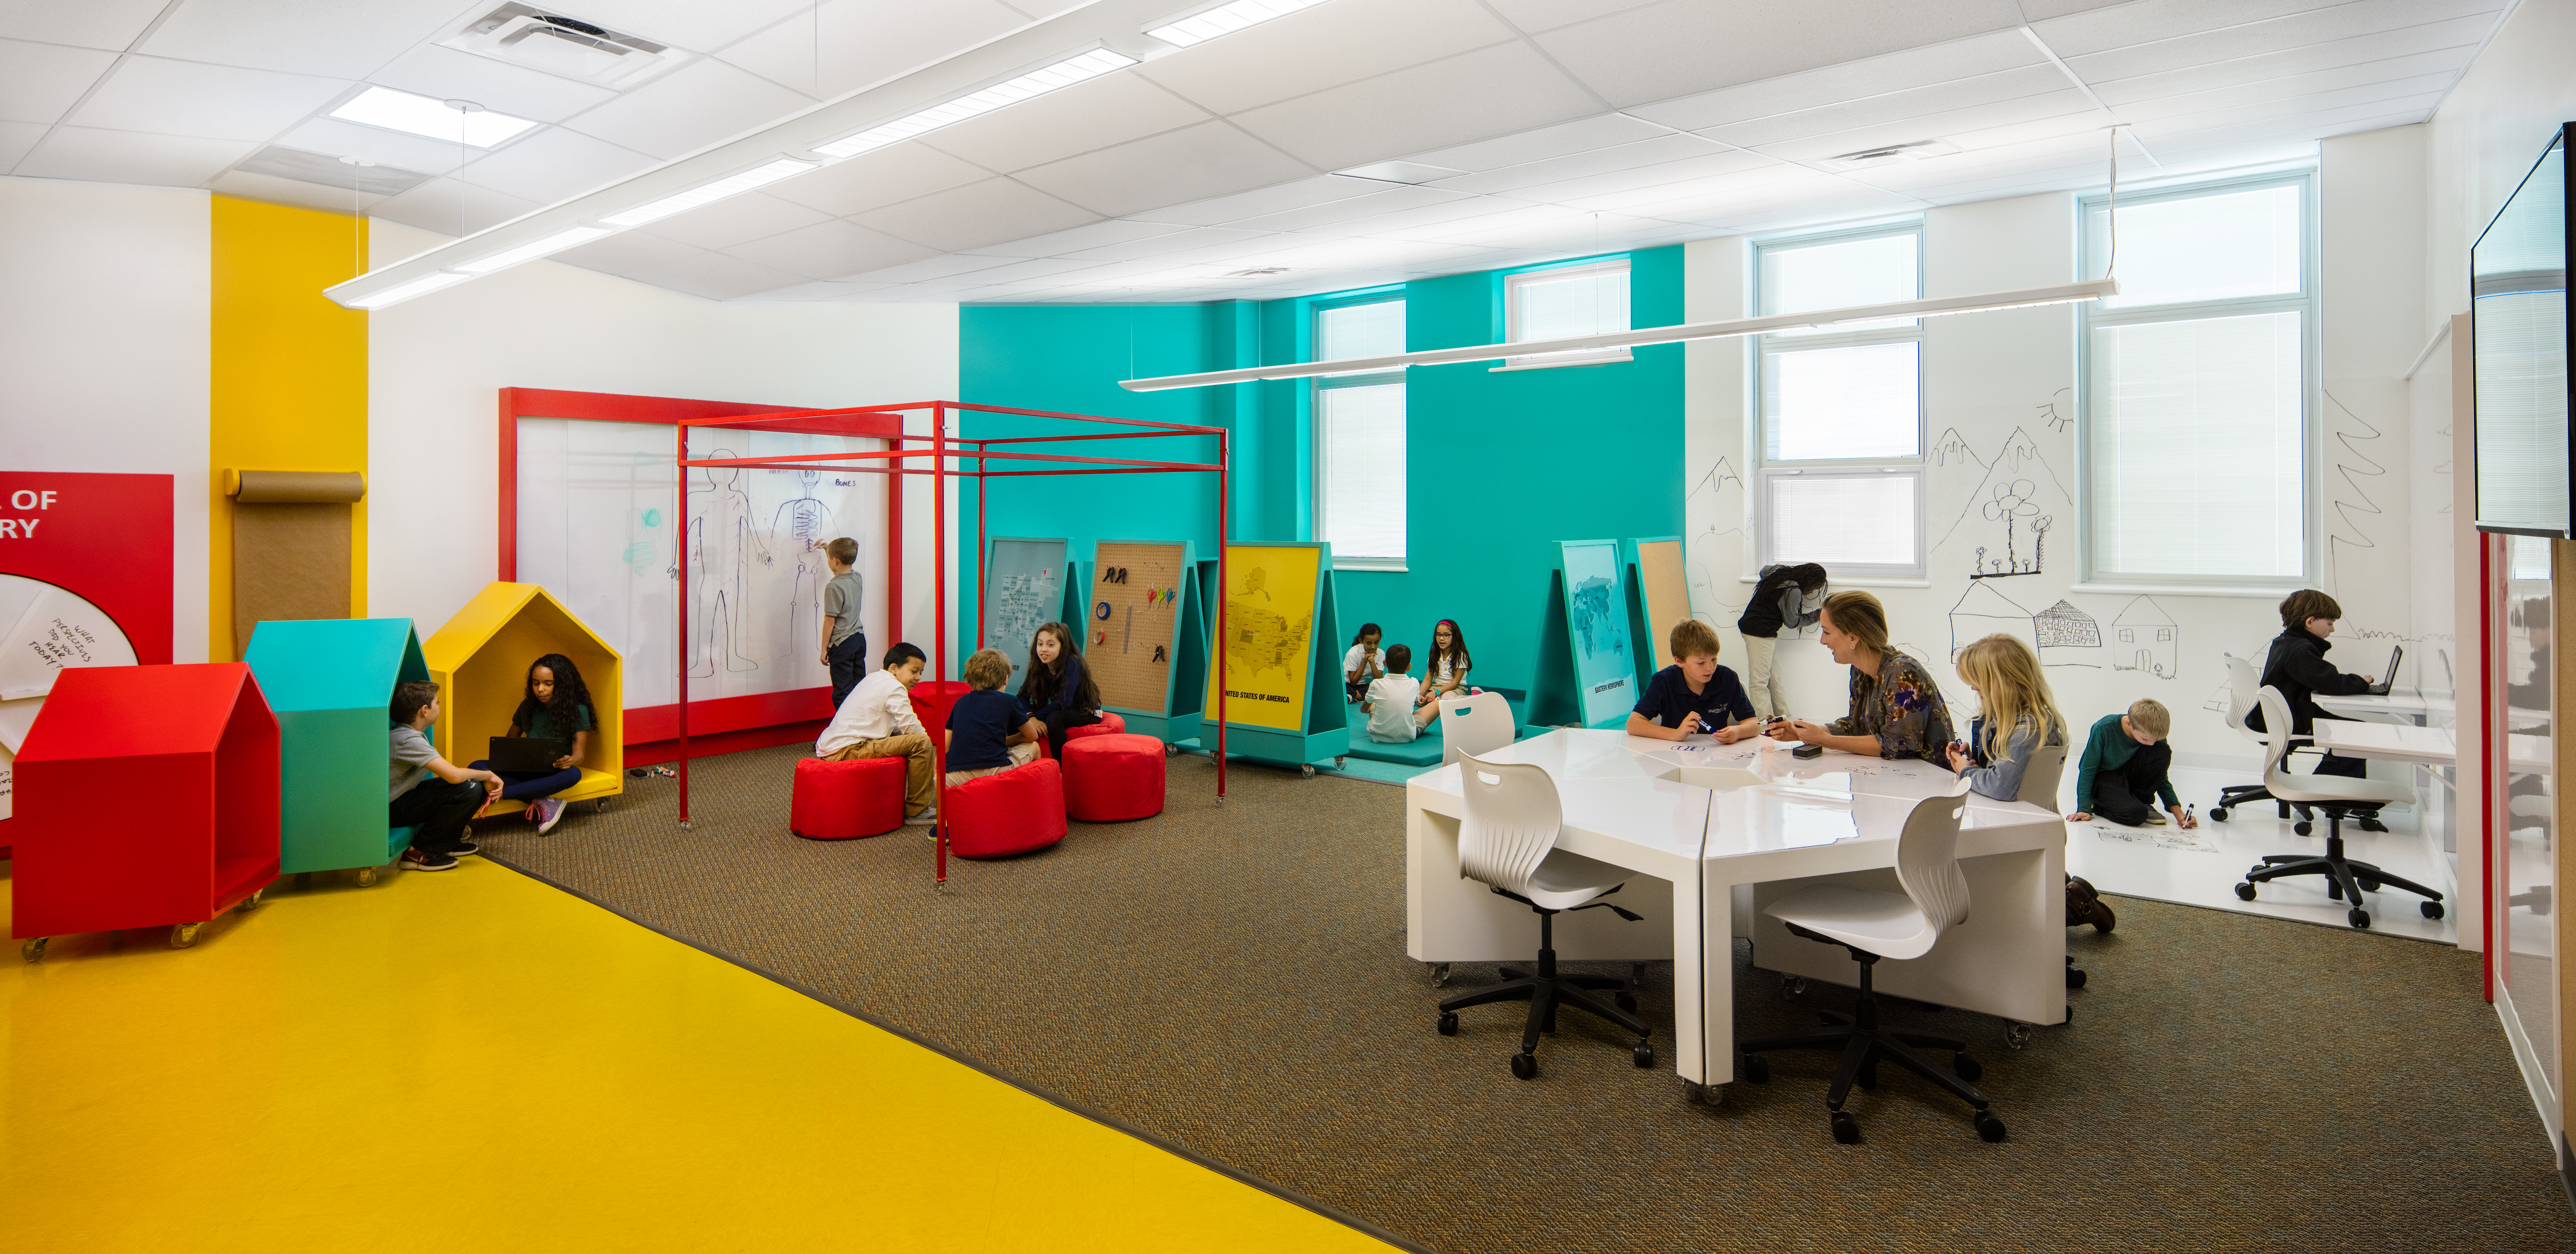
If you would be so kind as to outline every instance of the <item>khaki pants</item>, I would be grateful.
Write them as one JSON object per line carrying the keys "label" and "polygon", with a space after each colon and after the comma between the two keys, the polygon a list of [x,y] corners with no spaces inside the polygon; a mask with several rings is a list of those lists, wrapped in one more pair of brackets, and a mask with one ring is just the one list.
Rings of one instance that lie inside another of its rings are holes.
{"label": "khaki pants", "polygon": [[1788,708],[1784,689],[1775,666],[1776,638],[1744,636],[1747,668],[1744,680],[1751,703],[1758,718],[1767,719],[1776,714],[1785,714]]}
{"label": "khaki pants", "polygon": [[926,735],[913,733],[867,740],[845,747],[825,756],[824,761],[841,761],[895,757],[907,757],[906,802],[907,814],[914,813],[934,804],[936,792],[933,782],[933,749]]}
{"label": "khaki pants", "polygon": [[953,787],[970,780],[1004,772],[1034,761],[1037,755],[1037,746],[1031,743],[1021,743],[1008,746],[1010,764],[1006,766],[965,770],[953,770],[946,773],[944,779],[946,786]]}

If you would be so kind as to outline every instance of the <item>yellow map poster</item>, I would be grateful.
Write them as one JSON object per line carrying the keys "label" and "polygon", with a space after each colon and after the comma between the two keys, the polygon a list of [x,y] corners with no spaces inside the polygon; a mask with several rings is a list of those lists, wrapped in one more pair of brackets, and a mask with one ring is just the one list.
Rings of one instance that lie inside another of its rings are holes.
{"label": "yellow map poster", "polygon": [[[1322,549],[1313,546],[1227,546],[1224,594],[1224,681],[1227,722],[1303,732],[1314,645],[1312,632]],[[1205,717],[1217,717],[1216,672],[1212,670]]]}

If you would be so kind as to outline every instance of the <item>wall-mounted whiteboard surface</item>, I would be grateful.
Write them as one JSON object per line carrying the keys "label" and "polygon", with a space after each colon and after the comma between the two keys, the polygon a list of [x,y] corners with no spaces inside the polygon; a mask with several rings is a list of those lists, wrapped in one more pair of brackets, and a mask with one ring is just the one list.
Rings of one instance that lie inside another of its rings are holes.
{"label": "wall-mounted whiteboard surface", "polygon": [[1027,657],[1038,626],[1063,619],[1066,590],[1068,541],[1059,539],[996,538],[991,541],[985,593],[987,608],[985,645],[1003,652],[1011,661],[1012,673],[1004,688],[1015,693],[1026,678]]}
{"label": "wall-mounted whiteboard surface", "polygon": [[[858,541],[863,623],[871,660],[893,641],[885,619],[885,476],[832,471],[694,468],[687,503],[690,697],[696,701],[829,686],[821,658],[821,599],[831,574],[822,547],[837,536]],[[666,425],[522,418],[518,428],[518,579],[542,585],[623,653],[627,711],[678,701],[680,523],[674,507],[674,431]],[[875,449],[877,440],[774,432],[730,431],[692,439],[699,457],[749,457]]]}

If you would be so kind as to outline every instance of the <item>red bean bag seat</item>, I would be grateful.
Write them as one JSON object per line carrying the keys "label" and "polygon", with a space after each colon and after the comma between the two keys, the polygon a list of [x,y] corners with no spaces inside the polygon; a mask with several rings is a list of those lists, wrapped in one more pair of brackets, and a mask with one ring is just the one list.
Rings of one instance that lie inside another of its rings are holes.
{"label": "red bean bag seat", "polygon": [[946,788],[942,804],[951,853],[968,858],[998,858],[1024,853],[1058,843],[1067,833],[1063,778],[1057,762],[1042,758],[1029,764]]}
{"label": "red bean bag seat", "polygon": [[1106,735],[1125,734],[1125,725],[1122,717],[1117,712],[1099,711],[1100,723],[1069,728],[1066,736],[1068,743],[1078,739]]}
{"label": "red bean bag seat", "polygon": [[1087,822],[1109,822],[1139,819],[1159,814],[1165,806],[1165,757],[1163,743],[1155,737],[1127,734],[1105,734],[1066,741],[1064,757],[1066,807],[1070,817]]}
{"label": "red bean bag seat", "polygon": [[791,833],[807,839],[838,840],[871,837],[893,831],[903,824],[907,758],[893,757],[833,762],[808,757],[797,762],[793,780],[790,822]]}

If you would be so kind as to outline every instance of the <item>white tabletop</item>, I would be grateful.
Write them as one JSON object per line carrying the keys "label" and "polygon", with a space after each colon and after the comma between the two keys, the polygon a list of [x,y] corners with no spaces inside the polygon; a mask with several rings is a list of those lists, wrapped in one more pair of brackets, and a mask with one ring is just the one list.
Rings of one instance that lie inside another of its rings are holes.
{"label": "white tabletop", "polygon": [[[2458,755],[2456,732],[2454,728],[2319,720],[2313,724],[2315,744],[2346,756],[2412,762],[2432,766],[2454,766]],[[2512,769],[2524,771],[2549,771],[2554,769],[2548,737],[2516,734],[2508,737]]]}
{"label": "white tabletop", "polygon": [[2314,694],[2313,698],[2318,705],[2334,712],[2348,714],[2379,714],[2418,719],[2434,715],[2448,715],[2455,711],[2454,701],[2449,693],[2430,693],[2415,687],[2393,687],[2388,694],[2334,695]]}

